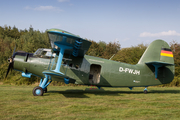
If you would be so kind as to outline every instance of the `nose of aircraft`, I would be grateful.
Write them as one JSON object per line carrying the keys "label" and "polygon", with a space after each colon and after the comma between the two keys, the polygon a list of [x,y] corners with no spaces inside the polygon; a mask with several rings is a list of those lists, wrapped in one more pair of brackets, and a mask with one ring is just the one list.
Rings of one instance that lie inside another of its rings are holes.
{"label": "nose of aircraft", "polygon": [[9,59],[8,57],[8,62],[9,64],[5,78],[6,78],[10,70],[11,68],[12,70],[13,66],[15,55],[16,51],[15,53],[16,45],[15,47],[12,55]]}

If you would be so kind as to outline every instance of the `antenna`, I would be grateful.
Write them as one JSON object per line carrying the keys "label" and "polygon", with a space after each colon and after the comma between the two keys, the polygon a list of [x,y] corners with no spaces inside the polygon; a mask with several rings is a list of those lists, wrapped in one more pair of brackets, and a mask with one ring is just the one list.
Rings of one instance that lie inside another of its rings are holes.
{"label": "antenna", "polygon": [[111,58],[108,60],[111,60],[114,56],[116,54],[113,54]]}

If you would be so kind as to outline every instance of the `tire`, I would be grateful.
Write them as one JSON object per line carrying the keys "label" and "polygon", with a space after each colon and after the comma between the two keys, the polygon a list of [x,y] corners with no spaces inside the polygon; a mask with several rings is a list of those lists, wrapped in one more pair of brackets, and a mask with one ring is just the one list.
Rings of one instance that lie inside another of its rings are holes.
{"label": "tire", "polygon": [[44,90],[40,87],[38,86],[34,88],[32,92],[34,96],[43,96]]}
{"label": "tire", "polygon": [[144,94],[147,94],[147,90],[144,90]]}

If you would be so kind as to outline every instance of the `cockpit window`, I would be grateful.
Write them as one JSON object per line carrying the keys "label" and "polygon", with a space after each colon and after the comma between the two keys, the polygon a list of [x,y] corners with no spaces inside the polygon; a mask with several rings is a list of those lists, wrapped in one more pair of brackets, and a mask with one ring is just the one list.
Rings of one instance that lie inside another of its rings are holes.
{"label": "cockpit window", "polygon": [[45,55],[48,56],[54,56],[55,58],[55,52],[53,55],[51,51],[47,51]]}
{"label": "cockpit window", "polygon": [[34,55],[38,55],[41,54],[42,50],[41,48],[37,50],[34,54]]}
{"label": "cockpit window", "polygon": [[46,55],[47,51],[43,51],[42,50],[41,55]]}
{"label": "cockpit window", "polygon": [[45,58],[55,57],[56,54],[51,52],[51,49],[39,48],[34,54],[34,56]]}

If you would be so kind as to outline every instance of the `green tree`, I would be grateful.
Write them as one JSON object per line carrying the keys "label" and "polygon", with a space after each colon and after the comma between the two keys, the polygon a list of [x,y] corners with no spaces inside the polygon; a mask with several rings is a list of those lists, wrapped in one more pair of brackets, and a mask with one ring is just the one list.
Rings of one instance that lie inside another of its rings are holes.
{"label": "green tree", "polygon": [[120,49],[120,44],[117,42],[113,42],[115,43],[109,42],[107,45],[105,42],[101,41],[97,43],[98,42],[92,41],[91,41],[92,43],[89,49],[86,54],[91,56],[102,57],[100,58],[105,58],[109,59],[112,55],[117,53]]}
{"label": "green tree", "polygon": [[102,57],[104,49],[97,43],[95,41],[91,41],[92,43],[89,49],[86,53],[86,54],[91,56]]}
{"label": "green tree", "polygon": [[[0,80],[3,80],[7,71],[8,65],[7,59],[12,56],[14,50],[15,44],[16,46],[16,51],[19,50],[21,50],[32,53],[36,51],[39,48],[50,48],[49,40],[47,34],[47,32],[42,32],[33,30],[33,28],[31,27],[28,32],[25,28],[25,30],[18,30],[15,26],[12,28],[9,26],[3,26],[5,27],[0,27],[0,45],[1,43],[0,50]],[[32,77],[31,79],[21,77],[21,73],[14,71],[12,71],[11,74],[8,75],[8,79],[4,81],[5,83],[24,84],[30,84],[37,80],[37,78],[36,77]]]}
{"label": "green tree", "polygon": [[19,50],[21,50],[32,53],[36,51],[39,48],[50,48],[50,45],[48,37],[46,32],[44,33],[39,32],[41,31],[33,31],[33,29],[30,30],[30,31],[22,35],[21,36],[19,40],[17,40],[17,45]]}
{"label": "green tree", "polygon": [[140,44],[138,46],[134,46],[127,48],[123,48],[119,51],[117,53],[113,58],[112,60],[119,61],[119,62],[123,62],[131,64],[137,64],[137,63],[146,49],[147,47],[146,45]]}
{"label": "green tree", "polygon": [[175,41],[173,41],[170,43],[173,54],[175,66],[175,76],[179,76],[180,78],[180,44]]}
{"label": "green tree", "polygon": [[120,46],[119,42],[110,42],[106,45],[106,49],[104,51],[103,58],[109,59],[120,50]]}

